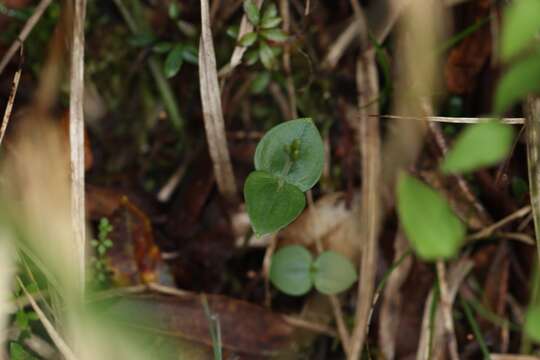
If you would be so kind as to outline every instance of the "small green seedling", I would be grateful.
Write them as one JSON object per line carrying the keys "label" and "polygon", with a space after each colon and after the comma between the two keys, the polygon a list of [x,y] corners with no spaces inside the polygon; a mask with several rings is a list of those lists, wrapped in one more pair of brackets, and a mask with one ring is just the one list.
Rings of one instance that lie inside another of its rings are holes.
{"label": "small green seedling", "polygon": [[525,324],[524,329],[528,336],[535,341],[540,343],[540,306],[536,305],[538,306],[533,306],[529,308],[526,314],[525,320]]}
{"label": "small green seedling", "polygon": [[99,223],[98,228],[98,238],[91,241],[91,245],[95,250],[95,254],[92,261],[94,276],[94,280],[98,286],[102,286],[106,285],[109,278],[110,273],[107,266],[106,257],[107,252],[113,245],[113,241],[108,237],[114,228],[106,218],[102,218]]}
{"label": "small green seedling", "polygon": [[351,262],[346,258],[339,254],[331,251],[327,251],[320,254],[318,258],[314,261],[310,252],[304,247],[297,245],[290,245],[282,248],[273,255],[270,273],[270,280],[278,289],[287,294],[295,296],[300,296],[306,294],[314,286],[319,292],[329,295],[341,292],[349,288],[357,279],[357,274],[355,269]]}
{"label": "small green seedling", "polygon": [[250,49],[246,53],[245,60],[248,65],[254,65],[259,59],[266,69],[273,69],[276,63],[275,58],[282,50],[278,47],[272,45],[285,42],[288,37],[278,26],[281,24],[282,20],[278,15],[277,6],[273,3],[270,4],[261,12],[252,0],[245,0],[243,5],[244,11],[249,21],[254,27],[254,31],[247,33],[240,38],[239,45],[243,46]]}
{"label": "small green seedling", "polygon": [[10,354],[10,359],[15,360],[31,360],[38,359],[35,357],[27,351],[25,349],[20,343],[12,341],[13,342],[10,342],[9,350]]}
{"label": "small green seedling", "polygon": [[305,206],[305,198],[304,193],[316,184],[320,177],[322,172],[324,153],[322,139],[311,119],[305,118],[286,122],[279,125],[270,130],[261,140],[256,148],[255,159],[255,166],[256,170],[249,175],[244,186],[244,193],[247,210],[253,229],[258,236],[278,231],[289,224],[301,213]]}
{"label": "small green seedling", "polygon": [[[303,118],[282,123],[269,131],[258,144],[255,155],[255,171],[248,176],[244,186],[244,193],[247,210],[253,229],[258,236],[278,231],[289,224],[301,213],[305,206],[305,193],[318,182],[322,172],[324,153],[322,139],[311,119]],[[353,265],[345,257],[330,251],[322,253],[314,262],[311,254],[305,247],[295,245],[282,248],[272,257],[270,276],[272,283],[280,290],[290,295],[297,296],[304,295],[314,286],[320,293],[333,294],[343,291],[356,281],[357,275]]]}

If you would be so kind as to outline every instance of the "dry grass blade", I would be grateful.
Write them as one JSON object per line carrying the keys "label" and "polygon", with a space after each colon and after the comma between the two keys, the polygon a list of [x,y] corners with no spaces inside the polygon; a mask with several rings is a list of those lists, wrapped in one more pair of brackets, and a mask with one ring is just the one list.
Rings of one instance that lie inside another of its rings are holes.
{"label": "dry grass blade", "polygon": [[[357,61],[356,78],[358,95],[359,117],[356,132],[357,143],[360,147],[362,162],[362,175],[363,179],[361,192],[360,221],[360,237],[364,244],[359,272],[361,276],[358,286],[358,293],[355,318],[355,327],[352,334],[352,339],[349,359],[358,359],[364,344],[375,284],[376,266],[379,225],[381,213],[380,202],[380,174],[381,150],[379,128],[379,118],[367,116],[378,112],[379,103],[373,100],[377,98],[379,92],[375,59],[375,53],[373,49],[368,49],[367,36],[361,39],[363,50]],[[359,19],[363,19],[363,14],[359,11],[356,15]]]}
{"label": "dry grass blade", "polygon": [[29,301],[31,306],[36,313],[38,317],[53,342],[65,359],[70,360],[76,360],[77,358],[73,352],[59,334],[44,313],[30,293],[29,293],[21,280],[17,276],[17,280],[26,297],[27,297]]}
{"label": "dry grass blade", "polygon": [[7,331],[4,330],[8,328],[9,321],[12,311],[11,295],[13,276],[15,274],[14,253],[12,249],[12,236],[7,229],[0,228],[0,346],[6,348],[5,343],[7,339]]}
{"label": "dry grass blade", "polygon": [[51,4],[52,0],[42,0],[36,8],[33,14],[27,21],[20,33],[16,41],[9,48],[0,62],[0,74],[1,74],[11,59],[16,53],[19,49],[41,17],[50,4]]}
{"label": "dry grass blade", "polygon": [[451,360],[459,360],[458,346],[455,334],[452,311],[452,304],[453,300],[450,296],[447,281],[445,265],[443,261],[439,260],[436,265],[440,291],[440,307],[443,319],[445,334],[450,355]]}
{"label": "dry grass blade", "polygon": [[85,44],[84,29],[86,10],[86,0],[76,0],[74,8],[73,31],[72,37],[71,58],[70,101],[70,124],[69,128],[70,150],[71,185],[71,210],[73,233],[78,252],[79,278],[81,288],[84,288],[85,278],[85,251],[86,245],[85,198],[85,190],[84,177],[85,173],[84,160],[84,114],[83,109],[84,87],[84,48]]}
{"label": "dry grass blade", "polygon": [[490,354],[490,356],[491,360],[540,360],[540,357],[527,355],[507,354]]}
{"label": "dry grass blade", "polygon": [[[493,121],[493,118],[473,117],[450,117],[432,116],[420,117],[410,116],[388,115],[380,115],[380,117],[388,119],[412,120],[436,122],[448,123],[467,124],[474,124],[484,122]],[[503,118],[499,120],[506,124],[523,124],[526,120],[523,118]]]}
{"label": "dry grass blade", "polygon": [[[396,267],[388,278],[384,293],[384,299],[381,306],[379,326],[379,344],[381,344],[381,350],[387,360],[391,360],[395,358],[395,347],[402,302],[402,296],[400,292],[400,288],[405,281],[410,271],[412,264],[412,258],[403,259],[402,265]],[[395,250],[394,259],[394,264],[407,252],[408,243],[402,231],[399,229],[394,245]]]}
{"label": "dry grass blade", "polygon": [[216,65],[216,60],[211,31],[208,0],[201,0],[201,20],[202,32],[199,49],[199,74],[204,121],[210,155],[212,160],[217,183],[219,190],[226,200],[232,203],[236,202],[236,185],[227,144],[224,121],[222,110],[220,93]]}
{"label": "dry grass blade", "polygon": [[[431,308],[434,297],[434,292],[432,289],[426,301],[424,310],[420,337],[416,359],[419,360],[426,360],[430,358],[440,358],[441,354],[431,354],[431,349],[438,351],[443,351],[445,339],[444,336],[444,325],[442,320],[442,314],[440,306],[437,310],[433,319],[433,323],[431,323]],[[472,261],[466,258],[463,258],[451,267],[447,280],[448,298],[449,304],[452,304],[456,296],[459,287],[474,265]],[[433,334],[430,333],[433,327]]]}
{"label": "dry grass blade", "polygon": [[540,246],[537,245],[540,240],[540,154],[540,97],[534,96],[529,96],[526,101],[525,105],[527,149],[528,177],[529,176],[530,195],[537,246],[538,255],[540,260]]}
{"label": "dry grass blade", "polygon": [[467,237],[467,241],[470,241],[480,239],[491,236],[498,229],[511,222],[517,219],[521,218],[525,216],[531,212],[531,206],[526,206],[513,213],[491,225]]}
{"label": "dry grass blade", "polygon": [[10,119],[14,102],[21,76],[22,68],[19,68],[15,74],[12,84],[10,95],[8,99],[1,126],[0,131],[0,145],[1,145]]}

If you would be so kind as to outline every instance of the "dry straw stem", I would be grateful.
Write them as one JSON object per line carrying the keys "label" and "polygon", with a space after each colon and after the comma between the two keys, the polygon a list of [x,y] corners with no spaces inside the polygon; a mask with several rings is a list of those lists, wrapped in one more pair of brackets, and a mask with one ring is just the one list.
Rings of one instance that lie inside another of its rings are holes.
{"label": "dry straw stem", "polygon": [[86,0],[75,0],[73,26],[71,53],[70,96],[70,123],[69,128],[70,150],[71,188],[71,214],[74,239],[76,243],[79,269],[79,279],[81,289],[84,289],[85,277],[85,266],[86,228],[85,215],[84,152],[84,114],[83,109],[84,87],[84,48],[85,44],[84,29],[86,10]]}
{"label": "dry straw stem", "polygon": [[439,282],[440,296],[440,308],[443,318],[445,337],[447,339],[447,343],[451,360],[459,360],[458,346],[455,334],[452,311],[452,307],[453,299],[450,295],[448,286],[444,261],[438,260],[436,265]]}
{"label": "dry straw stem", "polygon": [[[481,117],[452,117],[430,116],[421,117],[413,116],[387,115],[380,115],[380,117],[387,119],[410,120],[424,121],[435,122],[450,123],[463,124],[473,124],[492,121],[494,120],[493,118]],[[518,118],[503,118],[499,120],[506,124],[516,125],[519,124],[524,124],[525,120],[524,118]]]}
{"label": "dry straw stem", "polygon": [[525,103],[526,127],[527,149],[528,172],[530,191],[530,195],[533,217],[538,255],[540,260],[540,173],[540,97],[531,95],[527,98]]}
{"label": "dry straw stem", "polygon": [[[286,76],[286,81],[287,91],[289,99],[289,104],[291,113],[291,117],[294,119],[298,118],[296,95],[295,87],[291,73],[291,47],[288,42],[284,44],[283,59],[283,68],[285,72]],[[283,31],[288,34],[291,26],[289,1],[285,0],[280,0],[280,10],[283,21],[282,26]]]}
{"label": "dry straw stem", "polygon": [[20,80],[22,69],[23,68],[19,68],[16,72],[13,79],[10,95],[7,102],[0,130],[0,145],[1,145],[10,119],[14,103],[15,98]]}
{"label": "dry straw stem", "polygon": [[[0,228],[0,345],[4,349],[8,348],[5,346],[8,335],[6,329],[8,329],[9,321],[13,308],[11,301],[12,283],[16,268],[14,260],[14,252],[12,248],[13,241],[13,237],[7,228]],[[0,358],[2,358],[2,352],[0,352]]]}
{"label": "dry straw stem", "polygon": [[479,231],[471,235],[466,238],[467,241],[471,241],[480,239],[488,237],[494,234],[498,229],[511,222],[515,220],[523,217],[527,215],[531,212],[531,206],[525,206],[495,223],[490,225]]}
{"label": "dry straw stem", "polygon": [[540,357],[527,355],[509,354],[490,354],[490,356],[491,360],[540,360]]}
{"label": "dry straw stem", "polygon": [[359,7],[356,14],[358,21],[363,21],[364,25],[360,34],[361,52],[357,60],[356,77],[359,113],[358,121],[355,125],[356,141],[360,148],[362,163],[362,175],[361,204],[358,213],[360,220],[360,238],[363,242],[363,246],[359,273],[361,277],[358,283],[358,293],[355,318],[355,326],[353,331],[349,359],[358,359],[364,344],[375,284],[376,266],[379,226],[381,215],[379,182],[380,178],[381,149],[378,116],[370,117],[369,114],[377,114],[379,105],[375,99],[379,96],[378,80],[374,49],[369,46],[367,34],[367,24],[363,13]]}
{"label": "dry straw stem", "polygon": [[31,17],[26,22],[17,39],[9,48],[0,62],[0,74],[1,74],[9,62],[19,49],[41,17],[46,9],[51,4],[52,0],[41,0]]}
{"label": "dry straw stem", "polygon": [[73,352],[62,338],[48,318],[46,316],[35,300],[32,296],[27,290],[22,281],[17,277],[18,282],[25,295],[28,299],[32,308],[36,313],[45,329],[53,342],[65,359],[70,360],[77,360],[77,358]]}
{"label": "dry straw stem", "polygon": [[[432,289],[426,301],[422,321],[420,338],[416,358],[418,360],[427,360],[431,358],[436,359],[442,358],[440,352],[444,350],[444,345],[447,340],[444,336],[444,324],[442,320],[442,311],[440,306],[438,307],[432,322],[431,321],[431,310],[434,299],[434,292]],[[447,285],[448,295],[447,300],[451,306],[456,296],[458,290],[461,284],[474,265],[474,262],[467,258],[463,258],[452,265],[447,278]],[[430,332],[433,328],[433,334]]]}
{"label": "dry straw stem", "polygon": [[210,154],[212,160],[217,183],[220,192],[226,200],[231,203],[235,203],[237,199],[236,184],[233,171],[227,144],[224,121],[222,110],[220,92],[217,73],[215,55],[211,31],[208,0],[201,0],[201,20],[202,32],[199,49],[199,73],[204,122]]}

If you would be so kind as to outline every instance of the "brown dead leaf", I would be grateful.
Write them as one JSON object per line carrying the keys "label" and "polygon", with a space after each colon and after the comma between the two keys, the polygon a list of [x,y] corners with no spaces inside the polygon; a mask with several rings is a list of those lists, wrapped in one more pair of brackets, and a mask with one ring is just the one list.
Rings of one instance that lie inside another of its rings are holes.
{"label": "brown dead leaf", "polygon": [[[283,355],[291,350],[291,336],[294,330],[292,326],[287,323],[282,316],[256,305],[219,295],[206,295],[211,313],[216,315],[220,326],[223,349],[228,352],[230,356],[237,355],[241,359]],[[132,326],[139,329],[143,329],[150,334],[158,334],[171,338],[186,340],[203,345],[208,348],[212,348],[212,340],[210,334],[209,321],[203,307],[200,296],[190,293],[186,293],[181,296],[169,296],[158,294],[123,297],[110,308],[111,313],[118,315]]]}

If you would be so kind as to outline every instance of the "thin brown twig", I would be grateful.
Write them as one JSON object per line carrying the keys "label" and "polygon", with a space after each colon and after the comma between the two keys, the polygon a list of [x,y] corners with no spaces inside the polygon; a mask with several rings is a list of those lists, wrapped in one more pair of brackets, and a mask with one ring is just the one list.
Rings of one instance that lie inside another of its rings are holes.
{"label": "thin brown twig", "polygon": [[16,94],[20,80],[22,70],[23,69],[19,67],[14,76],[10,93],[4,114],[0,130],[0,147],[4,138],[12,111]]}
{"label": "thin brown twig", "polygon": [[[453,123],[462,124],[473,124],[492,121],[494,120],[493,118],[479,117],[453,117],[431,116],[425,116],[420,117],[414,116],[388,115],[369,115],[372,116],[378,116],[381,118],[389,119],[408,120],[426,121],[433,122]],[[506,124],[517,125],[524,124],[525,120],[526,119],[518,117],[516,118],[504,118],[497,120]]]}
{"label": "thin brown twig", "polygon": [[448,342],[448,347],[451,360],[459,360],[459,356],[452,314],[452,301],[449,294],[446,272],[444,261],[440,260],[436,263],[440,292],[440,305],[444,323],[445,333],[445,338]]}
{"label": "thin brown twig", "polygon": [[531,212],[531,206],[525,206],[517,211],[494,223],[471,235],[466,238],[466,241],[471,241],[491,236],[495,231],[509,223],[517,219],[521,218],[525,216]]}
{"label": "thin brown twig", "polygon": [[71,203],[73,234],[76,245],[78,256],[80,289],[84,289],[85,279],[85,251],[86,247],[85,204],[85,187],[84,180],[85,176],[84,157],[84,113],[83,109],[84,89],[84,49],[85,45],[84,28],[86,12],[86,0],[75,0],[74,13],[71,53],[71,64],[69,126],[71,178]]}
{"label": "thin brown twig", "polygon": [[50,4],[51,4],[52,0],[41,0],[31,17],[27,21],[19,34],[19,35],[7,51],[0,62],[0,74],[1,74],[9,62],[19,49],[41,17]]}

